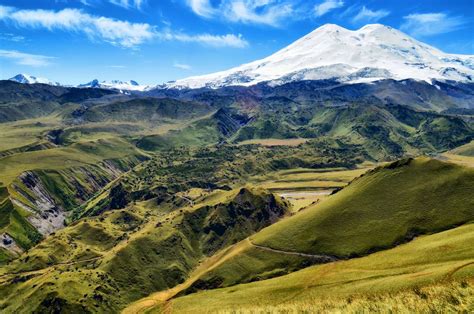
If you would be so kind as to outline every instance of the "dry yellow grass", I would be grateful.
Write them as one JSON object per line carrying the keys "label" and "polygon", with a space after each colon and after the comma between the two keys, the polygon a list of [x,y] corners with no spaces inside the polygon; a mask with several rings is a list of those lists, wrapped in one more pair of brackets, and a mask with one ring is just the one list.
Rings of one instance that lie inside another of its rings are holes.
{"label": "dry yellow grass", "polygon": [[474,167],[474,157],[468,156],[463,156],[450,153],[445,153],[443,154],[442,154],[440,159],[446,161],[458,164],[469,167]]}
{"label": "dry yellow grass", "polygon": [[[391,293],[364,295],[356,295],[345,298],[321,298],[309,299],[302,302],[294,301],[272,306],[254,306],[239,308],[239,307],[212,312],[213,313],[330,313],[368,313],[372,312],[383,313],[470,313],[474,311],[474,279],[459,281],[454,281],[450,283],[433,285]],[[200,309],[199,312],[207,312],[203,309]]]}
{"label": "dry yellow grass", "polygon": [[238,144],[239,145],[243,145],[256,144],[264,146],[297,146],[304,143],[308,141],[308,139],[300,138],[295,138],[293,139],[255,139],[243,141]]}

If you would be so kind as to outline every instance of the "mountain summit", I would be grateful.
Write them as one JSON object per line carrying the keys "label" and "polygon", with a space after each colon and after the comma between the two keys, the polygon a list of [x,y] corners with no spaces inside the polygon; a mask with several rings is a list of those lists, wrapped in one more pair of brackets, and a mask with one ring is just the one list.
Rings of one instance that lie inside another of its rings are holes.
{"label": "mountain summit", "polygon": [[293,81],[306,80],[334,79],[344,82],[368,82],[384,79],[414,79],[430,82],[434,80],[474,81],[474,55],[463,55],[447,54],[433,47],[418,41],[407,35],[393,28],[379,24],[369,24],[355,31],[349,30],[334,24],[326,24],[270,56],[266,58],[224,71],[206,75],[187,78],[166,84],[171,88],[197,88],[206,87],[215,88],[233,85],[249,86],[262,82],[270,82],[275,85]]}
{"label": "mountain summit", "polygon": [[128,91],[142,91],[147,90],[148,86],[139,84],[135,81],[134,80],[126,81],[115,80],[109,81],[100,81],[96,79],[93,80],[87,83],[78,85],[77,87],[84,88],[97,88],[112,89]]}
{"label": "mountain summit", "polygon": [[43,84],[56,85],[61,85],[58,83],[54,83],[49,80],[45,78],[37,77],[27,74],[18,74],[8,80],[13,81],[24,84],[34,84],[39,83]]}

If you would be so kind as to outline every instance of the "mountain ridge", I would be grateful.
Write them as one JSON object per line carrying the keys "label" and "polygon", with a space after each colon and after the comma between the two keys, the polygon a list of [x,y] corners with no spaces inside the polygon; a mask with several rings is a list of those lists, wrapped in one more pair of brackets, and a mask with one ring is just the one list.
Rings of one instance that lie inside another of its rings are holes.
{"label": "mountain ridge", "polygon": [[[251,86],[263,83],[274,86],[296,81],[315,80],[335,80],[341,83],[369,83],[386,79],[402,80],[411,79],[427,82],[431,84],[435,81],[474,82],[474,55],[450,54],[417,40],[394,28],[380,24],[368,24],[356,30],[350,30],[335,24],[325,24],[267,57],[222,71],[203,75],[193,76],[157,85],[140,85],[135,80],[124,81],[116,80],[108,81],[95,79],[89,82],[75,86],[82,88],[100,88],[118,90],[124,92],[141,92],[156,89],[188,89],[209,88],[213,89],[231,86]],[[19,74],[9,79],[17,82],[30,84],[39,83],[54,85],[62,84],[25,74]]]}
{"label": "mountain ridge", "polygon": [[370,82],[389,78],[399,80],[410,78],[430,82],[434,80],[447,80],[472,82],[474,75],[474,57],[470,55],[447,54],[435,48],[416,40],[396,29],[380,24],[369,24],[357,30],[352,31],[334,24],[325,24],[286,47],[265,58],[223,71],[205,75],[186,78],[165,84],[165,88],[216,88],[235,85],[244,86],[249,86],[264,82],[275,85],[280,85],[291,81],[335,79],[345,83]]}
{"label": "mountain ridge", "polygon": [[143,91],[147,90],[151,87],[147,85],[140,85],[137,81],[133,80],[124,81],[118,80],[114,80],[108,81],[104,80],[100,81],[98,79],[94,79],[91,81],[86,83],[75,85],[68,85],[50,81],[49,79],[40,77],[33,76],[28,74],[20,73],[7,80],[25,84],[45,84],[55,86],[69,87],[84,88],[96,88],[116,90],[123,91]]}

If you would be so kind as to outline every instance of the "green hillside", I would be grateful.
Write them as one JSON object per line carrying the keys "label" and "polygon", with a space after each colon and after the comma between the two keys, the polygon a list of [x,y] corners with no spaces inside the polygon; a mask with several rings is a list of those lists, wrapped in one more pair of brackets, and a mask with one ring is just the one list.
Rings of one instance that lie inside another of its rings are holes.
{"label": "green hillside", "polygon": [[[130,93],[91,88],[76,88],[0,81],[0,313],[117,313],[124,309],[189,312],[198,301],[209,305],[209,309],[271,311],[292,311],[289,299],[299,300],[296,309],[303,311],[312,298],[329,309],[365,310],[374,293],[381,298],[374,311],[395,300],[412,299],[415,287],[431,298],[443,297],[442,310],[464,310],[473,284],[462,276],[471,276],[472,250],[465,244],[472,241],[471,223],[474,219],[474,167],[472,148],[474,129],[472,118],[458,107],[468,107],[472,84],[434,86],[414,81],[383,81],[372,84],[345,84],[329,81],[308,81],[272,86],[263,83],[255,86],[189,90],[157,89]],[[430,247],[436,262],[428,260]]]}
{"label": "green hillside", "polygon": [[[353,313],[366,312],[468,312],[473,309],[474,283],[474,251],[471,246],[474,240],[474,224],[469,224],[432,235],[418,237],[409,243],[361,258],[315,266],[280,277],[257,282],[192,294],[188,296],[174,298],[163,306],[177,313],[239,312],[349,312]],[[159,306],[153,312],[159,312],[163,308]]]}
{"label": "green hillside", "polygon": [[[271,277],[319,262],[334,259],[345,259],[366,255],[372,252],[389,248],[408,241],[419,235],[437,232],[474,220],[474,201],[471,196],[474,192],[474,169],[463,167],[426,158],[413,159],[407,159],[376,169],[356,179],[343,189],[320,204],[310,206],[297,214],[273,225],[250,237],[250,244],[225,263],[204,275],[196,285],[219,287]],[[319,255],[318,259],[298,254],[275,254],[274,250]],[[268,249],[263,251],[260,247]]]}
{"label": "green hillside", "polygon": [[451,151],[451,153],[460,155],[465,156],[474,157],[474,141],[470,142],[457,148]]}
{"label": "green hillside", "polygon": [[[0,307],[4,313],[43,311],[52,303],[60,304],[60,308],[67,311],[116,312],[131,302],[158,290],[168,289],[184,281],[192,270],[206,257],[239,241],[288,214],[288,204],[272,194],[263,190],[242,188],[237,190],[213,193],[195,205],[188,204],[175,211],[173,207],[156,206],[153,201],[138,203],[121,210],[109,211],[98,217],[83,219],[57,232],[2,270],[0,274]],[[27,297],[29,301],[25,303],[19,301]]]}
{"label": "green hillside", "polygon": [[474,194],[474,169],[467,168],[426,158],[403,160],[375,170],[354,181],[347,187],[327,201],[285,221],[264,230],[252,238],[255,243],[279,249],[310,253],[324,253],[344,257],[356,254],[363,254],[372,250],[385,247],[408,240],[416,235],[440,230],[458,225],[474,218],[474,199],[470,196]]}
{"label": "green hillside", "polygon": [[[0,234],[7,234],[19,249],[13,248],[13,252],[9,252],[8,256],[17,256],[19,252],[30,248],[50,233],[64,227],[66,223],[70,221],[68,213],[88,200],[109,183],[144,160],[149,158],[133,146],[123,140],[116,138],[83,143],[76,143],[67,147],[56,147],[42,150],[16,153],[0,158],[0,182],[5,186],[0,188],[5,192],[0,194],[0,201],[2,213],[2,222],[0,226]],[[5,257],[0,262],[10,259]]]}

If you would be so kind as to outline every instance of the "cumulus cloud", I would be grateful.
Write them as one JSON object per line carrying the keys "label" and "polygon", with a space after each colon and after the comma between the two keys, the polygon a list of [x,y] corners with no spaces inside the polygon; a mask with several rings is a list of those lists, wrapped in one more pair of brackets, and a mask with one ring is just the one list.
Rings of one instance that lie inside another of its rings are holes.
{"label": "cumulus cloud", "polygon": [[341,0],[326,0],[321,3],[317,4],[314,8],[316,16],[320,17],[335,9],[340,8],[344,6],[344,2]]}
{"label": "cumulus cloud", "polygon": [[40,28],[47,29],[51,31],[58,30],[69,31],[77,33],[83,33],[91,39],[104,41],[114,45],[126,48],[135,48],[156,38],[166,40],[174,40],[184,42],[195,42],[217,47],[245,47],[248,43],[239,35],[228,34],[224,35],[217,35],[205,34],[191,35],[169,31],[163,32],[159,32],[156,26],[145,23],[134,23],[101,16],[97,16],[89,14],[77,9],[64,9],[59,11],[47,10],[22,10],[10,7],[0,6],[0,20],[14,23],[17,27],[32,28]]}
{"label": "cumulus cloud", "polygon": [[284,19],[295,17],[295,10],[293,1],[277,0],[224,0],[220,2],[220,4],[213,6],[209,0],[187,0],[186,2],[193,12],[200,16],[208,18],[222,18],[228,21],[235,22],[239,22],[247,24],[261,24],[273,26],[279,26]]}
{"label": "cumulus cloud", "polygon": [[32,54],[21,52],[14,50],[0,50],[0,58],[3,58],[11,60],[17,64],[31,66],[36,67],[40,67],[50,65],[52,60],[56,58],[52,57]]}
{"label": "cumulus cloud", "polygon": [[358,13],[352,18],[352,22],[357,23],[371,23],[376,22],[390,14],[390,11],[382,9],[378,10],[371,10],[364,6],[362,6],[362,7]]}
{"label": "cumulus cloud", "polygon": [[[0,14],[0,19],[12,22],[20,27],[29,28],[44,28],[50,30],[59,30],[70,31],[86,34],[89,38],[101,40],[108,42],[114,45],[130,48],[135,47],[153,38],[155,31],[154,27],[145,23],[132,23],[125,21],[104,17],[91,15],[77,9],[64,9],[59,11],[45,10],[40,9],[34,10],[18,10],[14,8],[7,8],[10,14],[3,16]],[[0,12],[3,10],[0,5]]]}
{"label": "cumulus cloud", "polygon": [[404,17],[404,22],[401,26],[400,29],[414,36],[430,36],[449,32],[454,31],[463,27],[466,22],[464,18],[459,16],[449,16],[444,13],[426,13],[422,14],[411,14]]}

